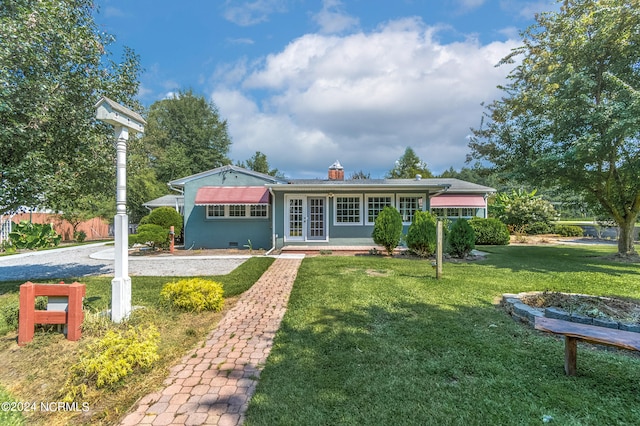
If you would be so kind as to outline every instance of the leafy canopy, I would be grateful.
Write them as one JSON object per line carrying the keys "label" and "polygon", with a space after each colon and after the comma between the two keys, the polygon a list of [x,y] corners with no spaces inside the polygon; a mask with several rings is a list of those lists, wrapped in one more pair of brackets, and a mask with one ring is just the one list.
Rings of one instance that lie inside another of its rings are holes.
{"label": "leafy canopy", "polygon": [[502,60],[501,64],[517,64],[510,74],[508,84],[502,88],[506,96],[489,104],[482,126],[474,131],[470,145],[473,157],[490,161],[497,172],[507,173],[522,182],[576,192],[586,201],[612,217],[621,228],[618,249],[620,255],[634,254],[633,227],[640,211],[640,67],[640,10],[636,0],[564,0],[559,12],[539,14],[535,24],[523,33],[523,45]]}
{"label": "leafy canopy", "polygon": [[426,163],[420,159],[411,147],[407,147],[403,155],[397,160],[393,169],[388,172],[387,178],[398,179],[414,179],[418,174],[425,178],[433,177],[432,173],[428,170]]}
{"label": "leafy canopy", "polygon": [[180,92],[173,97],[155,102],[150,106],[143,141],[150,153],[154,171],[159,181],[164,182],[209,170],[229,163],[227,156],[231,143],[228,133],[226,120],[222,120],[215,105],[206,101],[204,97],[195,94],[190,90]]}
{"label": "leafy canopy", "polygon": [[0,125],[0,212],[15,210],[21,205],[55,208],[64,204],[78,194],[95,195],[114,192],[115,172],[113,165],[113,128],[96,122],[94,106],[100,96],[105,95],[136,110],[142,109],[134,99],[138,89],[139,58],[129,49],[125,49],[123,59],[117,63],[112,60],[107,48],[114,38],[98,30],[92,15],[95,6],[91,0],[14,0],[0,2]]}
{"label": "leafy canopy", "polygon": [[269,175],[280,178],[284,178],[284,174],[277,169],[271,169],[266,154],[259,151],[256,151],[254,155],[249,159],[244,162],[237,162],[237,165],[244,168],[257,172]]}

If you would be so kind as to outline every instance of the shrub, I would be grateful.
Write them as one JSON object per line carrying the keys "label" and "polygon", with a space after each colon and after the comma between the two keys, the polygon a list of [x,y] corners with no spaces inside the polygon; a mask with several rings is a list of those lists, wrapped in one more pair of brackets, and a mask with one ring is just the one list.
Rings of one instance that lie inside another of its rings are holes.
{"label": "shrub", "polygon": [[508,245],[510,241],[510,235],[507,226],[499,220],[494,218],[482,219],[484,218],[474,218],[469,221],[469,225],[473,228],[475,235],[475,245]]}
{"label": "shrub", "polygon": [[183,225],[183,218],[173,207],[160,207],[159,208],[153,209],[150,214],[142,218],[139,223],[140,225],[151,224],[158,225],[164,228],[168,232],[171,226],[174,226],[174,231],[176,235],[180,235]]}
{"label": "shrub", "polygon": [[514,191],[510,193],[498,193],[490,209],[492,214],[508,226],[513,226],[516,228],[525,227],[525,232],[533,234],[549,232],[551,230],[540,232],[543,228],[537,223],[543,223],[550,226],[553,221],[557,220],[557,213],[551,203],[536,195],[536,190],[528,192],[522,190]]}
{"label": "shrub", "polygon": [[168,230],[159,225],[151,224],[146,224],[138,226],[137,233],[129,236],[129,243],[134,244],[136,243],[149,245],[151,247],[162,247],[168,243],[169,236],[168,235]]}
{"label": "shrub", "polygon": [[399,212],[394,207],[386,206],[378,215],[376,219],[372,235],[374,242],[384,247],[389,255],[393,255],[393,251],[399,244],[401,239],[403,226],[402,223],[402,218]]}
{"label": "shrub", "polygon": [[192,312],[211,311],[218,311],[222,310],[224,302],[223,295],[223,289],[220,283],[199,278],[192,278],[182,280],[164,285],[161,291],[160,295],[167,301],[178,308]]}
{"label": "shrub", "polygon": [[414,253],[420,256],[427,257],[433,254],[436,248],[436,218],[431,213],[424,211],[416,211],[414,215],[412,223],[409,228],[406,237],[407,247]]}
{"label": "shrub", "polygon": [[9,235],[12,245],[19,249],[33,249],[53,247],[58,245],[62,238],[59,234],[58,235],[50,224],[38,224],[23,220],[13,226]]}
{"label": "shrub", "polygon": [[147,327],[129,327],[125,330],[108,330],[103,337],[87,346],[87,350],[82,352],[78,363],[71,368],[72,375],[65,385],[66,393],[64,400],[69,402],[83,396],[89,384],[99,388],[114,384],[118,382],[138,368],[147,368],[159,359],[158,350],[159,334],[155,326],[151,325]]}
{"label": "shrub", "polygon": [[76,231],[74,234],[74,239],[78,242],[84,242],[87,236],[86,232],[82,231]]}
{"label": "shrub", "polygon": [[565,237],[582,237],[584,234],[584,230],[580,226],[572,225],[557,224],[555,227],[554,232],[559,235]]}
{"label": "shrub", "polygon": [[456,220],[451,227],[448,238],[448,245],[450,253],[456,257],[463,258],[467,256],[475,247],[475,234],[473,229],[466,219],[459,218],[461,219]]}
{"label": "shrub", "polygon": [[18,328],[19,314],[19,302],[15,301],[7,304],[0,309],[0,315],[3,319],[8,329],[14,330]]}
{"label": "shrub", "polygon": [[[11,330],[16,330],[19,325],[19,300],[9,302],[0,309],[0,317],[3,318],[7,328]],[[35,300],[35,310],[46,310],[47,306],[48,298],[43,296],[38,296]]]}
{"label": "shrub", "polygon": [[524,232],[529,235],[535,235],[546,234],[551,233],[553,229],[551,223],[541,222],[535,222],[524,225],[523,228]]}

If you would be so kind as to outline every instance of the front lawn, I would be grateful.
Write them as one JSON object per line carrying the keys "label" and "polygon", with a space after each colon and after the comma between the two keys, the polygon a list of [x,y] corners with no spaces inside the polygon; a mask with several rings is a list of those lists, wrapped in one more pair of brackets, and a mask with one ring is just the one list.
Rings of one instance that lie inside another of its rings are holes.
{"label": "front lawn", "polygon": [[517,246],[482,248],[490,254],[486,260],[469,263],[446,263],[442,280],[435,280],[431,262],[399,258],[367,257],[317,257],[304,259],[293,289],[286,314],[248,411],[246,425],[422,425],[426,424],[503,425],[540,425],[545,421],[565,425],[640,424],[640,356],[579,345],[577,377],[564,376],[564,341],[518,324],[493,304],[502,293],[547,290],[640,298],[640,265],[605,261],[601,257],[614,251],[613,247]]}
{"label": "front lawn", "polygon": [[[66,425],[73,424],[115,424],[130,409],[137,399],[160,388],[168,373],[168,368],[176,363],[206,337],[224,313],[205,312],[197,314],[169,309],[160,302],[159,294],[164,284],[181,279],[170,277],[132,277],[132,305],[145,307],[134,310],[129,321],[119,326],[95,314],[108,307],[111,296],[111,277],[89,277],[78,280],[86,284],[85,315],[82,339],[78,342],[69,342],[59,333],[36,332],[34,341],[23,347],[16,346],[17,331],[7,329],[0,315],[0,403],[12,399],[21,402],[35,402],[34,409],[24,413],[26,424]],[[158,348],[159,360],[150,368],[143,370],[138,369],[118,383],[101,388],[89,388],[86,395],[79,400],[78,410],[43,412],[39,403],[60,402],[65,394],[64,386],[73,366],[77,364],[81,353],[110,329],[123,329],[129,326],[155,326],[160,333]],[[204,277],[222,283],[225,293],[225,304],[227,309],[233,306],[239,295],[251,287],[275,259],[264,257],[253,257],[227,275]],[[20,282],[0,282],[0,313],[9,305],[17,303]],[[0,410],[0,425],[19,424],[20,418],[17,412],[3,414]],[[86,403],[89,411],[82,411],[82,403]],[[47,280],[54,283],[60,280]]]}

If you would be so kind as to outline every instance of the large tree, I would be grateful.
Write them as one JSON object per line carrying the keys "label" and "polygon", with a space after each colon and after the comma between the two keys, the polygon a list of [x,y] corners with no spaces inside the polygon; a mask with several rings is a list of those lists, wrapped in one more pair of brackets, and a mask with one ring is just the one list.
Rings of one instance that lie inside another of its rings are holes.
{"label": "large tree", "polygon": [[403,155],[397,160],[393,169],[388,172],[387,178],[398,179],[410,179],[415,178],[418,174],[425,178],[431,178],[432,174],[428,169],[426,163],[420,159],[411,147],[407,147]]}
{"label": "large tree", "polygon": [[244,168],[261,173],[269,175],[280,178],[284,178],[284,174],[276,168],[272,169],[269,164],[266,154],[259,151],[256,151],[254,155],[249,159],[244,162],[238,162],[237,165]]}
{"label": "large tree", "polygon": [[221,119],[216,106],[212,103],[207,102],[203,96],[199,96],[190,91],[182,91],[171,97],[155,102],[150,106],[144,137],[144,143],[151,155],[153,167],[159,180],[165,182],[218,167],[229,163],[227,156],[231,142],[227,129],[227,121]]}
{"label": "large tree", "polygon": [[640,86],[640,11],[637,0],[565,0],[559,11],[538,15],[535,24],[523,33],[523,45],[503,60],[502,64],[517,64],[510,74],[504,97],[489,104],[484,123],[475,132],[470,144],[473,157],[489,160],[498,172],[507,172],[521,181],[578,192],[586,200],[613,218],[621,230],[618,246],[619,255],[626,256],[634,254],[633,232],[640,208],[640,97],[637,90]]}
{"label": "large tree", "polygon": [[132,51],[126,48],[122,61],[114,63],[107,49],[113,38],[98,29],[93,19],[94,6],[92,0],[13,0],[0,2],[0,120],[0,213],[13,210],[22,205],[62,208],[78,195],[89,196],[115,192],[113,159],[115,155],[113,144],[113,131],[110,126],[96,122],[94,105],[103,94],[134,109],[141,110],[134,98],[138,90],[139,59]]}

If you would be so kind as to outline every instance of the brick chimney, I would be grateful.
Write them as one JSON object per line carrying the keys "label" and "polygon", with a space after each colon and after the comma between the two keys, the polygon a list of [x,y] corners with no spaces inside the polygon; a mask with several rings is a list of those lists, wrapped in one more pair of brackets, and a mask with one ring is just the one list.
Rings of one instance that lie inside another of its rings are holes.
{"label": "brick chimney", "polygon": [[328,179],[330,180],[339,181],[343,181],[344,179],[344,170],[339,161],[337,160],[329,167],[328,172]]}

